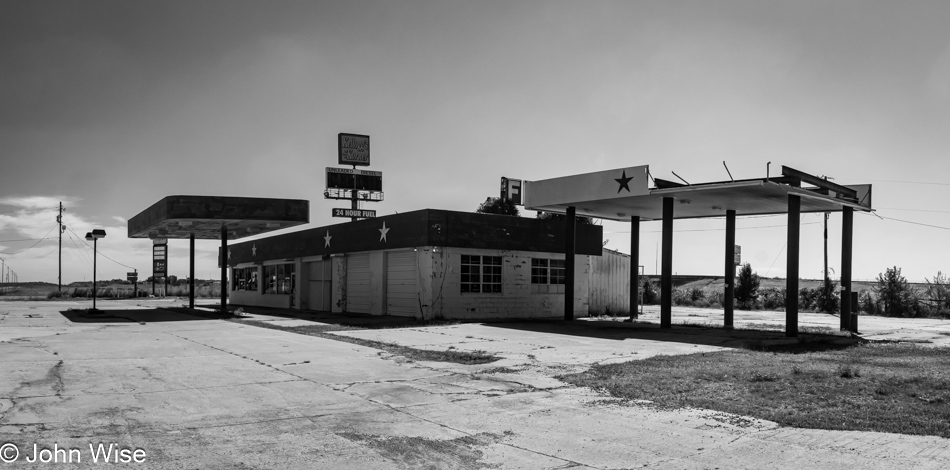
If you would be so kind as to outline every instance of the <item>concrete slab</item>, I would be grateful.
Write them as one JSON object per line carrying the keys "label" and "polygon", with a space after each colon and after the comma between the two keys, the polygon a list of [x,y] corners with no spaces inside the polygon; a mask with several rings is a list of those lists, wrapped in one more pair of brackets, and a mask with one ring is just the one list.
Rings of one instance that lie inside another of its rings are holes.
{"label": "concrete slab", "polygon": [[[950,468],[949,440],[935,437],[783,428],[768,422],[703,410],[656,410],[647,405],[623,404],[590,390],[565,385],[553,377],[560,373],[582,370],[592,363],[733,347],[743,332],[696,335],[697,328],[677,328],[663,333],[653,326],[602,322],[495,324],[465,324],[430,328],[388,329],[340,334],[440,349],[449,347],[493,350],[505,358],[492,364],[472,365],[411,361],[369,347],[220,320],[175,318],[154,313],[156,321],[77,323],[61,315],[62,303],[0,302],[0,331],[7,335],[0,345],[0,442],[16,444],[24,453],[34,445],[86,448],[90,442],[110,442],[147,451],[147,468],[627,468],[647,466],[665,468]],[[946,322],[909,322],[899,329],[887,330],[888,322],[867,322],[881,334],[899,338],[944,336]],[[681,318],[715,320],[711,314],[683,311]],[[87,450],[75,468],[93,467]],[[758,312],[747,323],[770,321],[769,314]],[[155,310],[155,303],[134,306]]]}

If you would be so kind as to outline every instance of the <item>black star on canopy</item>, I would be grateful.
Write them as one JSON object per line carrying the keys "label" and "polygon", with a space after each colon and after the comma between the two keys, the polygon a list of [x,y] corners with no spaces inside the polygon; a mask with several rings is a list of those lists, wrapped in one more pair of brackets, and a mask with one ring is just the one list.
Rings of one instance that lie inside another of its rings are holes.
{"label": "black star on canopy", "polygon": [[626,189],[630,193],[630,189],[628,183],[635,178],[631,177],[626,177],[625,170],[623,170],[622,177],[618,179],[614,179],[619,183],[618,194],[621,190]]}

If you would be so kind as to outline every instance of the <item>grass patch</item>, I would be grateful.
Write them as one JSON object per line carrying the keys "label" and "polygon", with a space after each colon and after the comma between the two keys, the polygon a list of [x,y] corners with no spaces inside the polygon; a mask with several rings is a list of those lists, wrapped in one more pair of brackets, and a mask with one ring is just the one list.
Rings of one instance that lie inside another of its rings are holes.
{"label": "grass patch", "polygon": [[229,321],[259,327],[278,330],[350,343],[381,350],[416,361],[424,361],[447,362],[472,365],[489,363],[497,361],[500,357],[492,355],[484,351],[460,351],[451,346],[443,351],[430,350],[407,347],[392,343],[364,339],[332,334],[329,332],[338,331],[367,330],[366,328],[342,325],[325,325],[321,324],[287,327],[276,325],[268,322],[253,320],[230,319]]}
{"label": "grass patch", "polygon": [[587,386],[627,400],[649,400],[661,408],[693,407],[720,411],[774,421],[782,425],[816,429],[872,431],[950,437],[950,348],[930,348],[909,344],[878,344],[870,343],[843,349],[794,354],[746,350],[736,350],[678,356],[657,356],[646,360],[594,366],[586,372],[561,376],[561,380],[580,386]]}

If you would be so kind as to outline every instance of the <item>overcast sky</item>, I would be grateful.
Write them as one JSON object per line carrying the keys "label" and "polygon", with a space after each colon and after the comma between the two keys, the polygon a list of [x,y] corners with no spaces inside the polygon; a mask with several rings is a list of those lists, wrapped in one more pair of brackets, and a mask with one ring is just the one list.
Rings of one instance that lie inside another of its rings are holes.
{"label": "overcast sky", "polygon": [[[342,131],[372,136],[372,167],[384,174],[385,202],[366,206],[381,215],[427,208],[471,211],[488,196],[497,196],[500,176],[533,180],[645,164],[657,178],[702,182],[728,180],[724,160],[735,178],[764,177],[770,161],[773,176],[782,164],[845,184],[871,183],[878,216],[855,214],[854,278],[869,279],[896,264],[908,279],[920,281],[950,267],[950,1],[932,1],[503,1],[22,1],[0,0],[0,258],[25,280],[57,281],[56,205],[62,200],[65,207],[63,282],[92,279],[91,252],[81,237],[94,227],[109,232],[99,245],[102,278],[124,278],[130,267],[151,274],[151,244],[146,240],[127,238],[126,220],[168,195],[181,194],[295,198],[311,200],[311,227],[347,221],[330,217],[331,208],[347,204],[323,199],[324,167],[336,165],[336,135]],[[723,219],[676,222],[674,272],[722,275]],[[737,236],[744,257],[760,275],[785,276],[785,217],[739,218]],[[822,277],[822,215],[802,216],[802,278]],[[655,271],[660,222],[642,223],[640,260],[648,274]],[[217,278],[215,241],[198,241],[197,278]],[[606,246],[629,253],[629,226],[605,221]],[[839,276],[841,214],[831,215],[829,232],[832,278]],[[169,273],[187,277],[187,240],[172,240]]]}

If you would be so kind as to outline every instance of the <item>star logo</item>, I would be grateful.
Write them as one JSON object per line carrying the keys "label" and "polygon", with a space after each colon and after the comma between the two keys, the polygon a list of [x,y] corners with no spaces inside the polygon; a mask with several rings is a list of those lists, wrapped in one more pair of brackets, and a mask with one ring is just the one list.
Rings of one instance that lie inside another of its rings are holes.
{"label": "star logo", "polygon": [[332,237],[329,233],[329,231],[327,231],[325,238],[324,236],[325,244],[325,248],[328,248],[330,245],[330,241]]}
{"label": "star logo", "polygon": [[388,242],[387,238],[387,234],[390,229],[386,227],[385,221],[384,220],[383,225],[383,226],[379,231],[381,235],[380,237],[380,241]]}
{"label": "star logo", "polygon": [[625,170],[623,170],[622,177],[614,180],[619,183],[619,187],[617,193],[620,194],[621,190],[625,189],[629,192],[631,192],[628,185],[631,180],[635,178],[631,177],[626,177]]}
{"label": "star logo", "polygon": [[256,244],[253,244],[252,247],[252,256],[255,256],[256,258]]}

